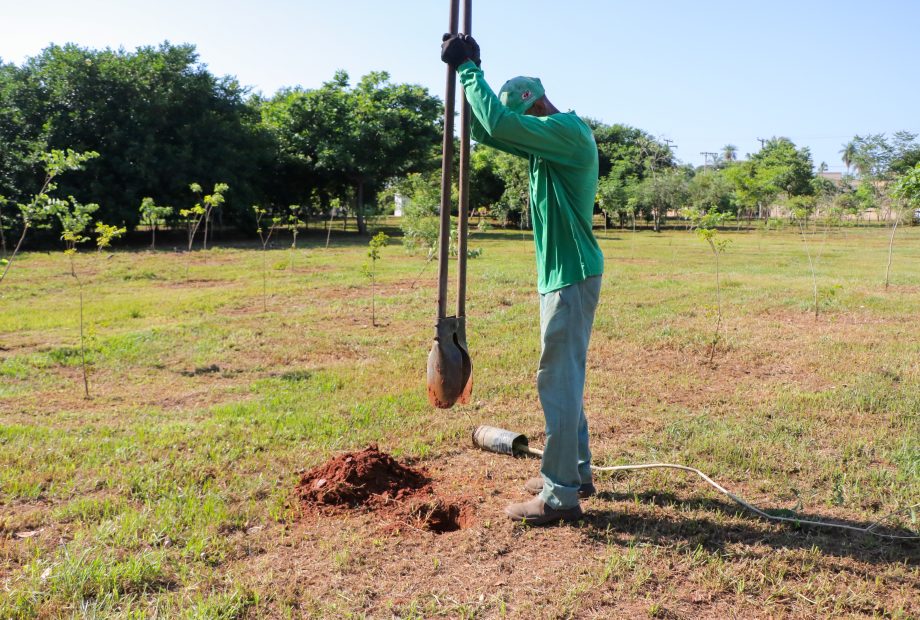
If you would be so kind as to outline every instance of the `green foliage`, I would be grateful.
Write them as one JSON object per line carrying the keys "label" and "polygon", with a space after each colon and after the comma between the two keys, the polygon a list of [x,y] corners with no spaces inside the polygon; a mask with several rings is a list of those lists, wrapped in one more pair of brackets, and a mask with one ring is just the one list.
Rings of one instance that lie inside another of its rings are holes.
{"label": "green foliage", "polygon": [[[29,202],[18,204],[22,222],[21,235],[9,259],[4,258],[2,266],[4,270],[0,275],[0,283],[5,278],[30,228],[46,226],[55,214],[61,219],[64,230],[62,237],[66,243],[71,243],[70,248],[80,241],[79,237],[90,219],[86,220],[81,230],[74,232],[84,217],[84,212],[90,207],[98,208],[98,205],[78,206],[72,195],[69,202],[49,195],[58,188],[54,180],[64,172],[82,169],[85,162],[97,157],[98,153],[90,151],[82,153],[68,150],[52,150],[40,156],[45,172],[45,178],[38,193],[33,195]],[[0,220],[0,234],[4,225]]]}
{"label": "green foliage", "polygon": [[126,228],[109,225],[97,220],[95,228],[97,247],[97,251],[110,247],[112,240],[126,234]]}
{"label": "green foliage", "polygon": [[148,227],[151,231],[151,248],[155,250],[155,244],[156,232],[158,228],[166,224],[166,220],[173,214],[173,208],[169,206],[157,206],[153,198],[146,197],[142,200],[139,211],[141,217],[140,223]]}
{"label": "green foliage", "polygon": [[355,211],[360,231],[365,232],[364,203],[386,179],[433,168],[437,165],[435,150],[439,140],[437,120],[442,111],[440,103],[420,86],[391,83],[387,72],[371,72],[351,88],[347,73],[339,70],[332,79],[317,90],[282,89],[271,99],[261,104],[262,119],[276,137],[279,147],[280,188],[289,201],[302,201],[317,191],[325,204],[332,195],[341,195],[343,188],[352,186],[356,193]]}
{"label": "green foliage", "polygon": [[662,222],[668,211],[678,210],[686,203],[688,196],[688,182],[683,172],[675,169],[668,169],[645,178],[639,183],[631,188],[630,200],[646,218],[654,222],[655,232],[660,231]]}
{"label": "green foliage", "polygon": [[916,207],[920,207],[920,161],[915,166],[898,179],[892,188],[891,193],[893,197],[905,200],[908,204]]}
{"label": "green foliage", "polygon": [[289,212],[284,222],[284,226],[292,233],[292,249],[296,249],[297,238],[300,228],[304,226],[305,222],[302,218],[305,211],[303,205],[296,204],[292,204],[287,207]]}
{"label": "green foliage", "polygon": [[381,231],[376,234],[370,241],[368,245],[369,249],[368,254],[374,264],[380,257],[380,249],[388,245],[389,237],[387,234]]}
{"label": "green foliage", "polygon": [[62,230],[61,238],[65,244],[65,253],[71,254],[76,251],[76,246],[91,239],[84,234],[87,230],[92,219],[92,214],[100,208],[98,204],[81,204],[71,196],[68,200],[52,199],[55,206],[55,213],[60,223]]}
{"label": "green foliage", "polygon": [[750,213],[757,211],[760,215],[780,196],[789,197],[796,196],[813,195],[815,190],[813,183],[814,176],[811,155],[808,148],[799,149],[787,138],[773,138],[766,142],[762,149],[747,160],[728,165],[723,172],[734,190],[734,199],[736,204]]}
{"label": "green foliage", "polygon": [[[225,203],[224,194],[230,189],[227,183],[216,183],[211,194],[204,195],[194,206],[188,209],[180,209],[179,214],[186,226],[187,231],[188,251],[192,249],[196,233],[203,222],[205,226],[203,244],[203,248],[207,250],[208,226],[212,211]],[[200,197],[204,191],[199,183],[190,183],[189,190]]]}
{"label": "green foliage", "polygon": [[737,212],[737,208],[734,202],[733,189],[730,181],[722,171],[717,169],[707,169],[697,173],[688,183],[688,198],[691,205],[698,211],[706,214],[706,218],[715,213],[725,214]]}
{"label": "green foliage", "polygon": [[473,199],[470,206],[474,210],[481,207],[488,208],[492,216],[498,219],[503,227],[527,218],[529,206],[529,176],[527,160],[484,145],[477,145],[471,152],[471,192]]}
{"label": "green foliage", "polygon": [[[449,256],[456,259],[459,255],[458,231],[454,226],[450,231],[449,246]],[[483,252],[482,248],[477,248],[475,249],[467,247],[466,254],[468,258],[473,259],[481,257]]]}
{"label": "green foliage", "polygon": [[160,206],[156,205],[154,199],[146,196],[142,201],[139,211],[141,216],[140,223],[154,229],[165,224],[167,218],[173,214],[173,208],[169,206]]}
{"label": "green foliage", "polygon": [[376,263],[380,258],[380,250],[388,244],[389,236],[385,233],[381,231],[376,234],[370,241],[368,245],[368,256],[371,260],[370,267],[365,263],[362,267],[363,274],[370,279],[372,296],[372,325],[376,325],[376,311],[375,288]]}
{"label": "green foliage", "polygon": [[420,248],[425,250],[430,254],[437,245],[439,230],[438,216],[440,199],[440,176],[434,172],[428,173],[411,173],[393,184],[381,195],[386,199],[398,196],[402,199],[402,214],[399,225],[403,233],[403,243],[405,248],[410,251]]}
{"label": "green foliage", "polygon": [[8,126],[0,121],[0,143],[14,145],[19,151],[14,158],[0,156],[0,193],[21,201],[34,182],[33,152],[66,146],[103,153],[90,167],[94,183],[84,188],[68,181],[60,189],[101,205],[100,215],[105,221],[124,222],[131,229],[139,222],[140,214],[134,207],[145,196],[155,195],[168,204],[180,204],[185,196],[184,178],[203,178],[210,183],[223,178],[239,189],[242,199],[262,192],[266,182],[265,167],[270,165],[273,149],[270,135],[260,126],[258,111],[245,102],[246,91],[233,77],[216,77],[200,62],[194,46],[165,44],[154,47],[140,47],[133,51],[88,49],[71,44],[50,46],[18,68],[0,72],[0,117],[8,113]]}
{"label": "green foliage", "polygon": [[598,206],[604,214],[607,219],[611,219],[615,215],[619,217],[621,227],[625,224],[626,216],[634,216],[634,202],[630,202],[629,197],[631,192],[630,183],[634,183],[634,180],[624,180],[623,175],[618,172],[621,162],[614,165],[613,173],[599,179],[598,186],[598,191],[596,199]]}

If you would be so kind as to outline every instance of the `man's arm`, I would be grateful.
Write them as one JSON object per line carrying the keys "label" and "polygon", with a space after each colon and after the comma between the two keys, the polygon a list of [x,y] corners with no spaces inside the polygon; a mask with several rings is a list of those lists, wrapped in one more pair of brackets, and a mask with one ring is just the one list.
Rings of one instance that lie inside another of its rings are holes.
{"label": "man's arm", "polygon": [[562,124],[550,117],[536,117],[514,113],[504,106],[486,82],[482,71],[470,60],[458,66],[458,74],[475,119],[472,124],[473,136],[476,140],[496,147],[516,155],[533,155],[555,162],[569,164],[582,158],[585,144],[581,134],[572,131],[570,126]]}
{"label": "man's arm", "polygon": [[473,113],[471,120],[471,137],[477,142],[525,159],[529,157],[528,153],[513,146],[496,139],[489,135],[476,115]]}

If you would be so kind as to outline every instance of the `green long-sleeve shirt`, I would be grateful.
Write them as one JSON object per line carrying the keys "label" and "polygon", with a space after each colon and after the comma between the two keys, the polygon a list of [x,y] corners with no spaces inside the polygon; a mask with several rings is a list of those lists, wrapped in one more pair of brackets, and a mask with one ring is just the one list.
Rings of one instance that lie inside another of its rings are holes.
{"label": "green long-sleeve shirt", "polygon": [[603,256],[592,231],[592,219],[598,179],[598,159],[596,143],[589,127],[572,112],[540,117],[517,114],[506,108],[487,84],[480,68],[469,60],[458,68],[459,77],[472,110],[471,135],[476,141],[529,160],[530,205],[534,234],[539,293],[547,293],[603,273]]}

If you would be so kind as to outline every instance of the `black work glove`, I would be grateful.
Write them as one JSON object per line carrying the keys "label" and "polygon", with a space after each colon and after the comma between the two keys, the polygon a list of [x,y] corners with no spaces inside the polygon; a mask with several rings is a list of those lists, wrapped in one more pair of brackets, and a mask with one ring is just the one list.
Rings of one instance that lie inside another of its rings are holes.
{"label": "black work glove", "polygon": [[442,39],[441,55],[441,59],[455,70],[462,64],[468,60],[472,60],[478,67],[481,63],[479,46],[471,36],[463,34],[452,35],[445,33]]}

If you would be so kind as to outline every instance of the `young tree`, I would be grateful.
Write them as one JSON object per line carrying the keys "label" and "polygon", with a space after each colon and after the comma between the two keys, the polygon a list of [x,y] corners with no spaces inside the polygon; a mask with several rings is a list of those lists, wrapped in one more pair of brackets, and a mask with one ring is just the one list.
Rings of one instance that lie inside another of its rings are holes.
{"label": "young tree", "polygon": [[[226,183],[217,183],[214,187],[213,193],[206,195],[190,209],[182,209],[178,212],[186,224],[188,245],[187,250],[191,252],[195,236],[202,223],[205,225],[203,249],[207,249],[207,224],[214,209],[220,207],[225,201],[223,194],[230,188]],[[188,188],[195,194],[201,196],[203,189],[198,183],[191,183]]]}
{"label": "young tree", "polygon": [[[225,183],[216,183],[212,194],[205,195],[200,203],[196,204],[196,207],[201,207],[198,212],[201,215],[198,221],[199,225],[203,219],[204,224],[203,241],[203,249],[207,251],[208,243],[209,224],[213,210],[220,207],[224,204],[225,200],[224,194],[229,190],[229,186]],[[201,185],[194,183],[189,186],[193,192],[199,195],[202,193]]]}
{"label": "young tree", "polygon": [[64,150],[53,149],[40,156],[45,173],[45,178],[39,192],[33,195],[28,203],[21,203],[17,205],[19,209],[22,221],[22,229],[18,242],[9,258],[4,258],[3,271],[0,275],[0,283],[4,280],[30,229],[34,227],[45,225],[52,216],[56,214],[60,201],[52,197],[51,193],[57,189],[55,179],[65,172],[82,169],[84,163],[94,158],[98,157],[98,153],[91,151],[80,153],[70,149]]}
{"label": "young tree", "polygon": [[380,250],[388,244],[389,237],[383,232],[378,232],[369,242],[368,256],[371,260],[370,267],[366,263],[363,267],[364,272],[371,282],[372,300],[372,325],[376,327],[375,298],[375,285],[376,263],[380,258]]}
{"label": "young tree", "polygon": [[[270,209],[263,208],[258,205],[253,205],[252,208],[256,217],[257,234],[259,235],[262,248],[263,310],[267,312],[267,246],[273,234],[277,228],[282,222],[281,218],[270,213]],[[265,229],[266,224],[269,227]]]}
{"label": "young tree", "polygon": [[808,244],[806,232],[808,218],[815,208],[816,199],[812,196],[792,196],[788,200],[791,211],[799,226],[801,235],[808,259],[813,283],[814,307],[814,312],[815,320],[818,321],[819,311],[818,289],[816,278],[816,271],[810,248]]}
{"label": "young tree", "polygon": [[111,247],[111,242],[116,238],[123,236],[126,232],[126,227],[119,227],[105,224],[101,221],[97,221],[94,231],[96,235],[97,247],[97,253],[101,253],[102,250]]}
{"label": "young tree", "polygon": [[712,364],[714,354],[720,335],[722,320],[720,265],[719,257],[728,247],[730,240],[718,238],[718,228],[724,221],[726,214],[711,208],[705,208],[695,205],[684,209],[682,213],[690,220],[691,226],[697,233],[700,238],[707,242],[713,255],[715,266],[717,301],[717,319],[710,348],[708,363]]}
{"label": "young tree", "polygon": [[293,204],[288,207],[289,212],[286,219],[286,226],[290,231],[292,235],[292,243],[291,245],[289,267],[293,273],[294,263],[294,256],[297,246],[297,238],[299,233],[300,227],[304,226],[304,221],[300,216],[305,212],[305,208],[301,205]]}
{"label": "young tree", "polygon": [[85,398],[90,399],[86,358],[84,330],[84,307],[82,282],[77,274],[74,259],[77,245],[90,240],[84,235],[92,218],[92,214],[100,207],[95,204],[82,204],[78,202],[71,196],[69,200],[53,199],[54,211],[60,223],[62,230],[61,238],[65,245],[64,253],[69,257],[72,276],[77,284],[79,300],[79,325],[81,360]]}
{"label": "young tree", "polygon": [[7,249],[5,233],[6,225],[5,217],[3,213],[3,207],[9,202],[5,196],[0,195],[0,260],[6,263]]}
{"label": "young tree", "polygon": [[140,223],[150,228],[152,236],[151,239],[151,250],[155,250],[155,236],[157,228],[165,223],[166,219],[173,213],[173,208],[169,206],[157,206],[153,198],[145,197],[142,201],[139,211],[141,216]]}
{"label": "young tree", "polygon": [[[920,205],[920,161],[912,169],[898,179],[891,191],[893,198],[903,201],[906,205],[906,211],[912,219]],[[904,215],[904,210],[898,209],[889,240],[888,259],[886,268],[885,287],[888,288],[893,248],[894,235],[899,221]]]}

